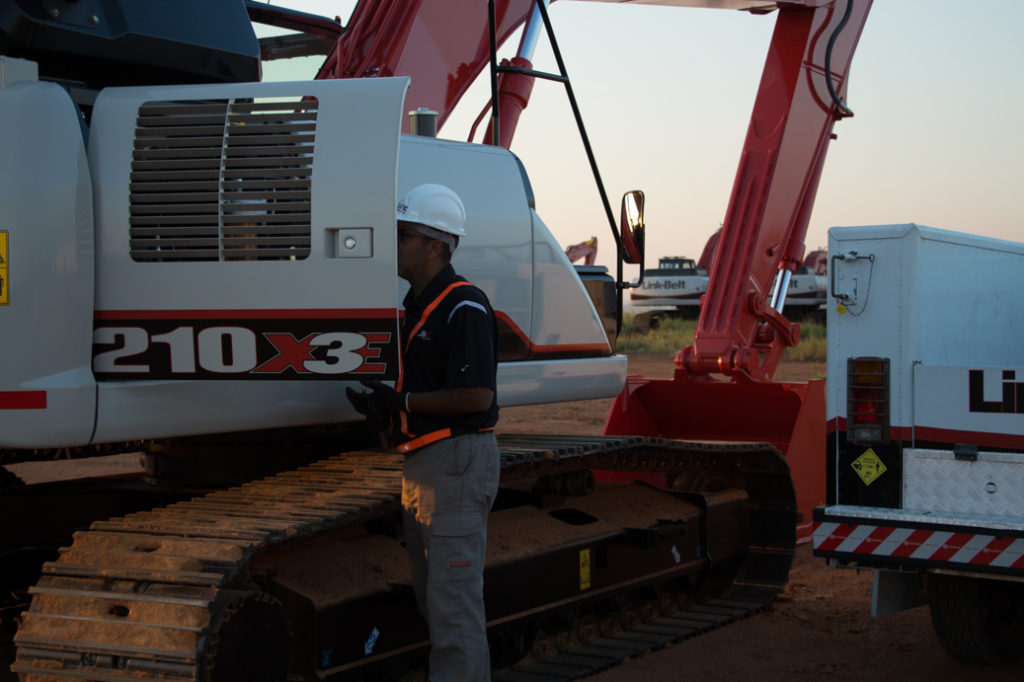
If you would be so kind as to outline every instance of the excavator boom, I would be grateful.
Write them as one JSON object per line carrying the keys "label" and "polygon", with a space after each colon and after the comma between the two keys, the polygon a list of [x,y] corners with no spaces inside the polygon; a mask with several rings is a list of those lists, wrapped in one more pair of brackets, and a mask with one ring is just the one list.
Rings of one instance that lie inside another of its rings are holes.
{"label": "excavator boom", "polygon": [[784,349],[797,343],[800,330],[767,304],[768,289],[780,268],[793,272],[801,263],[806,232],[834,122],[848,113],[844,103],[835,96],[845,90],[850,63],[871,4],[870,0],[845,0],[817,7],[781,6],[736,176],[693,346],[685,350],[677,361],[678,367],[693,375],[741,373],[761,381],[769,381]]}
{"label": "excavator boom", "polygon": [[[776,276],[787,276],[801,264],[807,226],[835,121],[851,112],[842,100],[853,54],[871,5],[871,0],[779,2],[776,23],[721,234],[718,240],[707,289],[703,298],[694,344],[677,355],[674,379],[665,380],[631,377],[609,413],[605,434],[633,434],[691,440],[719,440],[773,443],[785,456],[796,484],[797,502],[804,519],[797,533],[809,536],[811,509],[823,503],[825,473],[820,451],[825,439],[824,382],[786,383],[770,381],[784,349],[798,342],[800,329],[767,303],[768,290]],[[711,375],[725,375],[725,382]]]}

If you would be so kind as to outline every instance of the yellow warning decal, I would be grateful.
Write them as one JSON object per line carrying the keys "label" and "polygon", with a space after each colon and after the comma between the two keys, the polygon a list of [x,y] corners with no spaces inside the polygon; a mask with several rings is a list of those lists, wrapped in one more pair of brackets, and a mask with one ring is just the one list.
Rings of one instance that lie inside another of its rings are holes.
{"label": "yellow warning decal", "polygon": [[9,285],[10,281],[9,274],[9,262],[8,231],[0,231],[0,305],[9,305]]}
{"label": "yellow warning decal", "polygon": [[591,568],[590,549],[584,549],[580,551],[579,562],[580,584],[580,591],[591,588]]}
{"label": "yellow warning decal", "polygon": [[870,447],[856,459],[852,462],[851,466],[864,483],[866,485],[870,485],[885,472],[887,468],[875,452]]}

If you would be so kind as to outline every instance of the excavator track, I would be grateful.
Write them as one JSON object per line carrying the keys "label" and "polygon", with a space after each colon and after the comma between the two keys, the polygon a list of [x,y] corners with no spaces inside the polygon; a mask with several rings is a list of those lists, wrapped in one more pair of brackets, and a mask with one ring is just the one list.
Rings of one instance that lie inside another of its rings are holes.
{"label": "excavator track", "polygon": [[524,660],[492,674],[492,682],[568,682],[587,677],[617,665],[623,661],[711,631],[760,612],[771,604],[779,590],[771,587],[747,587],[731,591],[726,595],[698,603],[677,606],[673,601],[659,600],[658,604],[642,604],[625,611],[625,619],[616,618],[591,625],[590,630],[578,627],[545,636]]}
{"label": "excavator track", "polygon": [[[246,669],[246,651],[273,650],[289,638],[289,626],[276,599],[259,589],[259,575],[250,572],[254,559],[283,547],[296,546],[333,533],[394,517],[400,506],[402,457],[386,450],[346,453],[301,468],[169,506],[93,523],[87,531],[78,532],[56,560],[45,564],[14,642],[18,650],[12,670],[29,680],[164,680],[285,679],[291,664],[286,651],[261,656],[258,670]],[[602,638],[571,636],[565,645],[531,657],[497,674],[499,680],[569,680],[590,674],[628,655],[686,637],[764,608],[784,585],[795,542],[795,509],[791,479],[783,459],[770,445],[694,443],[635,437],[500,436],[503,483],[540,479],[557,482],[571,495],[574,487],[586,488],[590,469],[659,472],[673,476],[678,472],[714,469],[713,486],[742,485],[750,499],[750,540],[747,558],[726,590],[681,610],[675,601],[630,628],[599,628]],[[360,665],[330,666],[326,660],[314,676],[323,679],[350,679]]]}

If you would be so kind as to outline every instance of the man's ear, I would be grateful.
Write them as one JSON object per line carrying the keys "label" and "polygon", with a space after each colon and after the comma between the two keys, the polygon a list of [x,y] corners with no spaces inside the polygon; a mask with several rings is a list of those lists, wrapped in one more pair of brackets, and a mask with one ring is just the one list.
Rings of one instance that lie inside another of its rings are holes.
{"label": "man's ear", "polygon": [[431,257],[434,257],[444,259],[445,255],[446,244],[439,240],[435,239],[428,242],[428,249]]}

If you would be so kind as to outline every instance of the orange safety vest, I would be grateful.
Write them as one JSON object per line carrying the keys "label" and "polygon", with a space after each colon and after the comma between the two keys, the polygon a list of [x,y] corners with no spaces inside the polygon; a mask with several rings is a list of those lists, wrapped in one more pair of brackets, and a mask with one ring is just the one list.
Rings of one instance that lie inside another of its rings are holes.
{"label": "orange safety vest", "polygon": [[[452,428],[446,428],[420,435],[414,434],[409,431],[409,426],[406,411],[399,411],[399,431],[410,439],[396,447],[397,451],[403,454],[407,454],[415,450],[453,435]],[[452,283],[439,294],[423,311],[419,319],[408,335],[403,354],[403,358],[408,352],[412,341],[430,316],[447,296],[452,291],[457,287],[471,285],[469,281],[458,281]],[[404,363],[403,361],[395,386],[395,390],[401,392],[404,379]],[[478,430],[481,432],[493,430],[493,426]]]}

